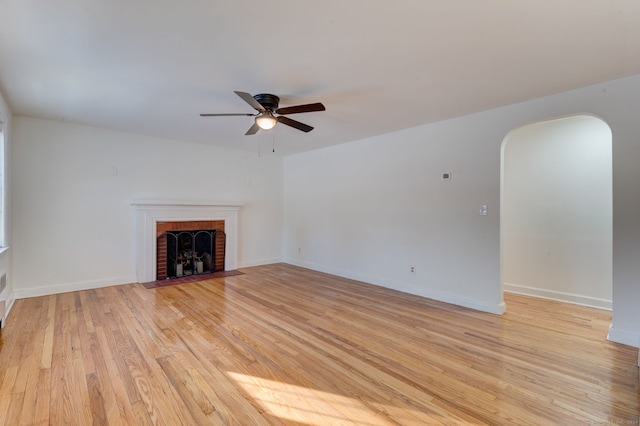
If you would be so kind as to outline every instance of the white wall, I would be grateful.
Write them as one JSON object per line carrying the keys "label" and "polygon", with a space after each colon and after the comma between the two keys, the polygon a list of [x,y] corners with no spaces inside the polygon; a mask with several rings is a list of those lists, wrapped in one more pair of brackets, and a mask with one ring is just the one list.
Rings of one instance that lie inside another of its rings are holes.
{"label": "white wall", "polygon": [[611,129],[597,117],[580,115],[528,125],[511,132],[505,140],[503,151],[503,199],[502,212],[503,258],[503,277],[505,290],[609,309],[612,296],[612,140]]}
{"label": "white wall", "polygon": [[[498,285],[499,265],[494,258],[499,249],[499,234],[493,231],[499,227],[499,193],[489,191],[493,181],[499,182],[499,156],[467,131],[466,126],[452,120],[285,158],[285,259],[292,263],[490,312],[503,313],[502,291]],[[479,216],[479,206],[484,203],[489,205],[489,216]],[[440,180],[442,172],[453,172],[453,179],[449,181]],[[505,134],[498,130],[492,137],[500,141]]]}
{"label": "white wall", "polygon": [[129,204],[134,199],[178,199],[243,203],[239,216],[239,266],[281,261],[282,239],[282,160],[274,156],[236,151],[59,122],[16,116],[14,120],[14,149],[12,159],[14,173],[13,264],[15,288],[18,297],[136,281],[136,236],[134,207]]}
{"label": "white wall", "polygon": [[7,296],[6,305],[7,308],[4,313],[4,318],[0,318],[3,325],[14,300],[13,281],[13,277],[11,265],[12,245],[12,231],[9,225],[11,221],[11,164],[9,160],[11,156],[12,138],[12,113],[0,92],[0,120],[3,124],[4,148],[4,159],[5,187],[2,193],[4,197],[4,213],[5,221],[4,237],[5,249],[0,250],[0,271],[7,271],[7,285],[3,297]]}
{"label": "white wall", "polygon": [[[285,158],[285,208],[284,257],[289,262],[492,312],[501,312],[502,294],[500,271],[500,145],[511,130],[532,122],[579,113],[587,113],[601,117],[611,126],[613,137],[614,234],[613,253],[613,324],[608,338],[638,347],[640,334],[640,228],[640,166],[640,74],[630,77],[467,116]],[[445,183],[438,178],[442,171],[453,171],[453,180]],[[481,218],[477,211],[481,203],[489,204],[489,215]],[[414,275],[408,271],[412,264],[416,269]]]}

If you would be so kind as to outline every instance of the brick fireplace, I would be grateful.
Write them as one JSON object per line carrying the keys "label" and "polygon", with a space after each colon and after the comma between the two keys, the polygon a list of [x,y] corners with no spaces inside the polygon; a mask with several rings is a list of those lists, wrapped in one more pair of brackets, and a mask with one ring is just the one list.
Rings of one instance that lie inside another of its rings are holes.
{"label": "brick fireplace", "polygon": [[[228,271],[237,269],[238,237],[238,215],[241,205],[230,203],[223,203],[204,201],[163,200],[132,200],[131,204],[136,210],[137,237],[136,251],[137,279],[139,283],[146,283],[161,279],[158,273],[158,257],[163,255],[158,249],[158,236],[169,229],[163,227],[183,226],[193,231],[200,227],[215,230],[221,229],[224,233],[225,241],[222,257],[224,269]],[[181,225],[165,225],[170,223],[184,223]],[[222,249],[216,243],[218,250]]]}

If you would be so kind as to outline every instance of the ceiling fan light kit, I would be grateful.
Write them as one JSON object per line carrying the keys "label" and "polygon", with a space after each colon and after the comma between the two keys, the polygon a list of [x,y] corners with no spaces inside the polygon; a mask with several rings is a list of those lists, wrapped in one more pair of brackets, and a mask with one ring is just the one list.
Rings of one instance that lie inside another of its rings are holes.
{"label": "ceiling fan light kit", "polygon": [[267,111],[268,112],[262,113],[255,118],[256,123],[261,129],[266,130],[272,129],[276,124],[277,120],[271,113]]}
{"label": "ceiling fan light kit", "polygon": [[323,104],[316,103],[279,108],[279,97],[271,94],[258,94],[253,96],[246,92],[235,91],[235,93],[255,109],[259,113],[255,114],[240,113],[200,114],[201,117],[220,116],[251,116],[255,117],[255,122],[244,135],[252,135],[257,133],[259,129],[268,130],[273,128],[278,122],[305,132],[313,131],[313,127],[284,116],[290,114],[322,111],[326,110]]}

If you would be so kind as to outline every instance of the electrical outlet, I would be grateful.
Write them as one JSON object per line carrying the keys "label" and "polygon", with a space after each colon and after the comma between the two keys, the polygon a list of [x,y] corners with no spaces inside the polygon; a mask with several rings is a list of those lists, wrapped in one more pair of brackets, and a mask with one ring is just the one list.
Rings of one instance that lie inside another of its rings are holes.
{"label": "electrical outlet", "polygon": [[411,273],[415,273],[415,267],[413,266],[411,266],[410,271]]}

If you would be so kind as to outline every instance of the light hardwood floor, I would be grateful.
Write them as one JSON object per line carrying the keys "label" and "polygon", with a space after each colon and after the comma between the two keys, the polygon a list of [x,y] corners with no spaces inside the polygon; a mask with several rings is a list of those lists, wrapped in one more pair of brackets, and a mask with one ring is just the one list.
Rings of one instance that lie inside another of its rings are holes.
{"label": "light hardwood floor", "polygon": [[16,301],[0,339],[0,425],[204,424],[375,425],[485,424],[530,425],[638,424],[640,408],[637,349],[605,341],[611,318],[610,312],[521,296],[506,295],[508,313],[502,316],[483,313],[283,264],[244,268],[244,275],[153,289],[134,284]]}

